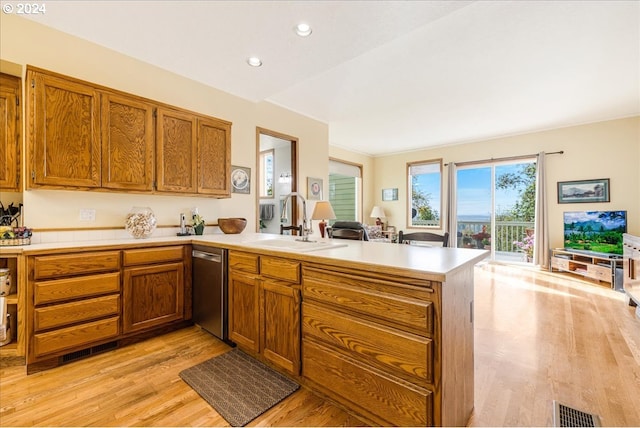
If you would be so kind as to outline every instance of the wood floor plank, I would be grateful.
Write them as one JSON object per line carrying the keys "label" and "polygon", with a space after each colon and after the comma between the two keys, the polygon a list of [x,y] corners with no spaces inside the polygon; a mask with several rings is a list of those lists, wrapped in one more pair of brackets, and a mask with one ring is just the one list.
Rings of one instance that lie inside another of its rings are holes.
{"label": "wood floor plank", "polygon": [[[636,404],[640,395],[640,321],[629,306],[623,294],[582,280],[570,275],[544,272],[519,267],[484,264],[475,269],[475,408],[469,426],[550,426],[552,422],[552,401],[557,400],[572,407],[600,415],[605,426],[640,426],[640,410]],[[230,347],[195,326],[26,377],[24,366],[0,368],[0,426],[228,426],[227,422],[179,377],[180,371],[227,351]],[[362,422],[330,402],[302,388],[252,422],[249,426],[361,426]]]}

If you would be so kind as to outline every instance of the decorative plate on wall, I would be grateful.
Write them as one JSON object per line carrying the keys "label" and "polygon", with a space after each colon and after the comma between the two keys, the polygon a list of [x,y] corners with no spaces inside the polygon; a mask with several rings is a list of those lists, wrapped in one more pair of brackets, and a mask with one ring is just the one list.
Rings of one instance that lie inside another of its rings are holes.
{"label": "decorative plate on wall", "polygon": [[239,193],[250,194],[250,180],[251,172],[250,168],[246,167],[232,166],[231,173],[232,193]]}

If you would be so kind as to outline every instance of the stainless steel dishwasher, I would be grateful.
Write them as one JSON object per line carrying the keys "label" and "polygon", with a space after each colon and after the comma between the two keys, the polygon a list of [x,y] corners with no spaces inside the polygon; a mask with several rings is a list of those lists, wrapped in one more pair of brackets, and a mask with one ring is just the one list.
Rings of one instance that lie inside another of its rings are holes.
{"label": "stainless steel dishwasher", "polygon": [[227,301],[227,250],[218,248],[194,245],[192,249],[193,311],[193,321],[202,328],[224,341],[228,341],[228,333],[227,320],[228,316]]}

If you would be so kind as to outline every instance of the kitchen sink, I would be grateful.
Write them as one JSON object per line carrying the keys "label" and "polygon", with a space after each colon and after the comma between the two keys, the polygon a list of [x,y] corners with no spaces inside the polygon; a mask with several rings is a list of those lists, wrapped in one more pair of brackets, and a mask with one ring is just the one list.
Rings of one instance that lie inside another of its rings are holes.
{"label": "kitchen sink", "polygon": [[306,241],[282,239],[267,239],[248,242],[244,244],[260,247],[293,251],[298,252],[307,252],[330,249],[342,247],[346,247],[348,243],[344,243],[325,241]]}

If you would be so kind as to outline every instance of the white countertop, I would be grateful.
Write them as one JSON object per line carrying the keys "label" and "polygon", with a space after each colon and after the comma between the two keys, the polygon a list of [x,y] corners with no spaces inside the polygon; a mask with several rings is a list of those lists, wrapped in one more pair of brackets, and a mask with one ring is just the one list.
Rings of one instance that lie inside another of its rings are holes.
{"label": "white countertop", "polygon": [[[102,250],[109,247],[118,249],[145,246],[155,246],[171,244],[188,244],[218,246],[226,248],[246,250],[272,255],[285,254],[289,257],[307,261],[313,261],[353,267],[354,264],[365,265],[360,267],[376,270],[383,267],[385,271],[393,270],[399,273],[410,271],[426,279],[445,281],[447,274],[471,263],[475,264],[485,258],[489,252],[482,250],[404,245],[390,243],[346,240],[334,240],[311,235],[310,239],[317,242],[311,246],[317,247],[327,245],[331,248],[310,251],[260,245],[260,241],[284,240],[294,243],[300,237],[269,234],[244,232],[240,234],[216,234],[194,235],[184,237],[168,236],[139,239],[130,238],[126,239],[102,240],[71,242],[45,243],[11,247],[0,247],[0,254],[35,254],[67,249],[89,251],[93,248]],[[293,246],[300,248],[299,243]]]}

